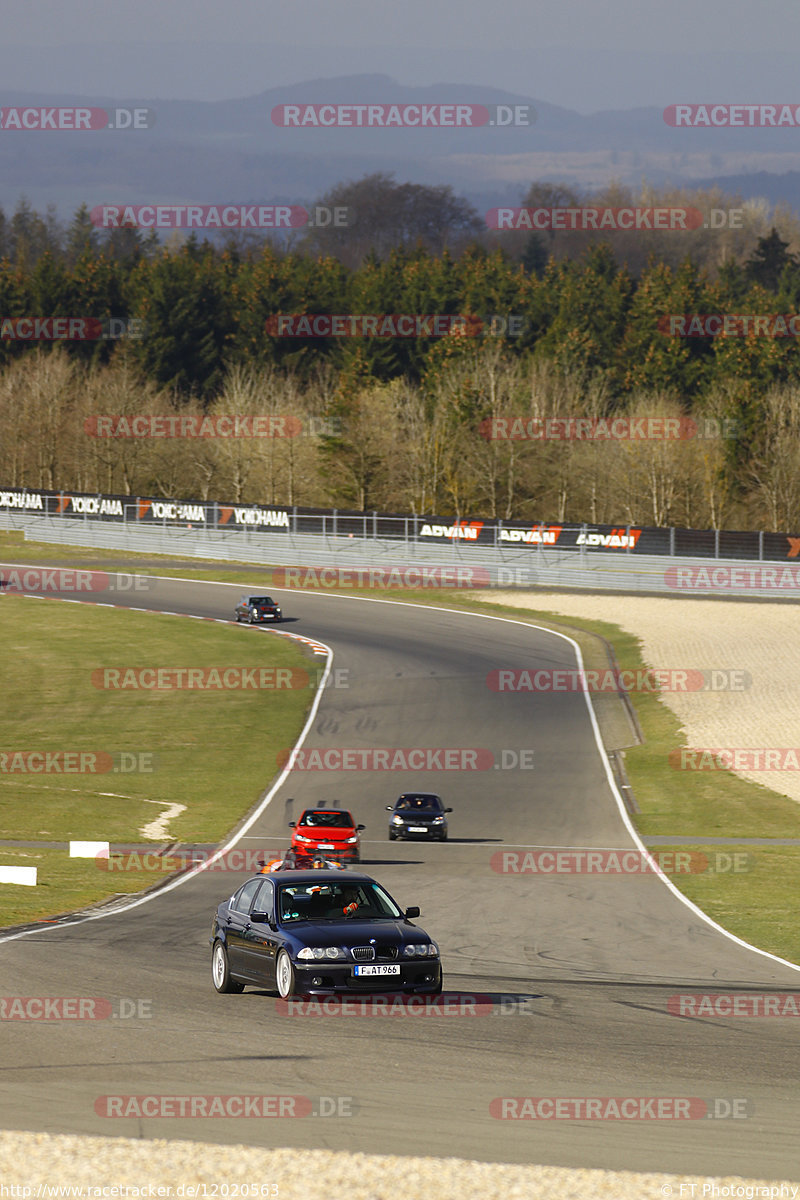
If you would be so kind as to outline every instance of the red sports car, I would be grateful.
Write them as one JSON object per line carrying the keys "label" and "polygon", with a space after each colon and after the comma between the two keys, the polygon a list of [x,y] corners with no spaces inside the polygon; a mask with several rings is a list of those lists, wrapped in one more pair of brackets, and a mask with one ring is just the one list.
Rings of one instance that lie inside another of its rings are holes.
{"label": "red sports car", "polygon": [[346,859],[356,863],[360,862],[360,831],[366,827],[362,824],[356,825],[350,811],[319,808],[304,810],[298,821],[288,823],[293,830],[291,842],[292,848],[296,853],[305,856],[318,853],[325,857]]}

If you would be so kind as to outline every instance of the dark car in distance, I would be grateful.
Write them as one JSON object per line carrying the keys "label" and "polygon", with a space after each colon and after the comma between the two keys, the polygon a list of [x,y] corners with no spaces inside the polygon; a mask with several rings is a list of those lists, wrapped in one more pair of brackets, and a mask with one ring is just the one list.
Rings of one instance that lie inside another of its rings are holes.
{"label": "dark car in distance", "polygon": [[243,620],[248,621],[252,624],[268,621],[278,622],[282,620],[282,610],[270,596],[242,596],[236,607],[235,612],[237,622]]}
{"label": "dark car in distance", "polygon": [[284,999],[297,994],[320,994],[388,992],[440,994],[443,984],[438,946],[411,919],[420,915],[417,906],[403,910],[382,886],[367,875],[350,871],[318,870],[260,874],[247,880],[232,897],[217,906],[211,933],[213,985],[219,993],[239,993],[248,985],[274,992]]}
{"label": "dark car in distance", "polygon": [[401,795],[393,805],[386,806],[386,810],[392,814],[389,820],[389,839],[422,838],[444,841],[448,838],[448,826],[446,814],[452,812],[452,808],[444,806],[440,797],[434,793],[409,792]]}

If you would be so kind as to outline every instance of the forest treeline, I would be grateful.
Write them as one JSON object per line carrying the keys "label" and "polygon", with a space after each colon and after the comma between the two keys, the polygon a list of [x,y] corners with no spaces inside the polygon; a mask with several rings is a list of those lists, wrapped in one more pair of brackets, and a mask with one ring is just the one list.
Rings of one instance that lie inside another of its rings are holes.
{"label": "forest treeline", "polygon": [[[703,212],[736,210],[739,219],[714,229],[614,234],[491,232],[447,189],[395,184],[388,176],[375,176],[331,190],[320,203],[349,205],[364,218],[326,243],[324,230],[302,232],[294,243],[240,234],[216,240],[171,235],[166,244],[135,229],[96,230],[85,207],[65,226],[21,203],[11,217],[0,214],[0,484],[146,494],[539,520],[791,530],[800,525],[800,363],[795,335],[715,336],[671,335],[669,317],[690,314],[792,314],[800,312],[800,232],[793,217],[714,194],[607,191],[592,197],[593,204],[691,205]],[[525,421],[616,416],[694,419],[708,436],[599,441],[486,438],[487,419],[515,417]],[[293,437],[97,437],[91,420],[100,414],[294,416]],[[440,314],[457,320],[442,337],[270,336],[277,316],[300,314]],[[33,342],[17,322],[23,319],[89,318],[127,336]],[[587,200],[563,188],[535,185],[524,202],[553,208]],[[496,334],[485,324],[497,314]]]}

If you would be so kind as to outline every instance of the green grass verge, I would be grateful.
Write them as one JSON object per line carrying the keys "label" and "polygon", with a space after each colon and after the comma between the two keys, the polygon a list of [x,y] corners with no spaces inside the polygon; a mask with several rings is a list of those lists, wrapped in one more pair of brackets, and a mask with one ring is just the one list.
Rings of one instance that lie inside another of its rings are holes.
{"label": "green grass verge", "polygon": [[160,556],[156,554],[121,551],[113,551],[92,547],[65,545],[27,540],[22,531],[5,531],[0,531],[0,560],[11,562],[50,563],[65,559],[77,564],[89,561],[102,560],[105,564],[126,563],[131,560],[154,561],[161,557],[170,562],[172,556]]}
{"label": "green grass verge", "polygon": [[37,884],[33,887],[17,885],[0,885],[0,927],[39,921],[45,923],[49,918],[123,895],[136,894],[164,880],[168,875],[156,868],[109,872],[95,859],[69,858],[68,851],[44,846],[20,848],[0,846],[0,860],[5,865],[37,868]]}
{"label": "green grass verge", "polygon": [[[722,926],[751,944],[796,962],[800,962],[800,939],[797,932],[796,903],[800,890],[800,847],[692,844],[666,847],[660,845],[652,850],[675,885],[700,908]],[[692,853],[693,873],[670,872],[663,856],[668,851]],[[708,861],[704,871],[702,858],[697,862],[698,853]]]}
{"label": "green grass verge", "polygon": [[[646,742],[625,752],[626,767],[641,812],[632,819],[641,835],[675,837],[675,848],[704,851],[709,856],[726,848],[704,845],[707,837],[800,838],[800,806],[789,798],[726,771],[702,772],[679,771],[670,766],[670,752],[686,744],[679,721],[656,693],[633,693],[632,699]],[[793,961],[800,961],[800,945],[795,916],[800,900],[800,847],[729,847],[730,852],[746,850],[754,861],[748,871],[677,873],[670,876],[684,894],[728,930],[752,944]],[[645,667],[638,638],[610,622],[578,619],[535,608],[536,592],[530,595],[531,608],[522,609],[490,602],[455,591],[347,589],[339,594],[366,596],[484,613],[547,626],[569,634],[578,642],[588,664],[602,661],[594,634],[611,641],[621,670]],[[0,534],[0,558],[23,562],[51,562],[67,558],[89,558],[106,565],[143,559],[155,561],[156,555],[125,555],[123,561],[116,552],[79,549],[73,557],[72,548],[25,542],[16,534]],[[212,569],[184,559],[184,565],[148,569],[148,573],[252,583],[252,567],[244,571],[223,563]],[[265,575],[273,569],[264,565]]]}
{"label": "green grass verge", "polygon": [[[279,771],[279,755],[294,745],[312,701],[322,660],[309,657],[295,642],[245,627],[225,626],[175,617],[58,603],[10,595],[0,600],[0,619],[4,649],[3,692],[14,701],[6,707],[0,757],[0,839],[34,841],[104,840],[127,843],[143,843],[142,829],[177,804],[185,809],[170,819],[160,842],[216,843],[239,821]],[[289,683],[289,688],[109,689],[97,686],[96,670],[130,667],[249,671],[249,676],[228,675],[226,679]],[[69,895],[60,896],[58,874],[35,889],[0,884],[0,924],[6,925],[70,907],[76,901],[72,883],[81,867],[67,860],[62,878]],[[76,902],[91,903],[119,888],[92,862],[84,866],[85,885]],[[89,770],[38,773],[18,768],[38,763],[18,756],[44,752],[72,755],[65,765]],[[138,871],[125,880],[136,890],[155,881]],[[7,848],[0,847],[0,861],[10,862]]]}

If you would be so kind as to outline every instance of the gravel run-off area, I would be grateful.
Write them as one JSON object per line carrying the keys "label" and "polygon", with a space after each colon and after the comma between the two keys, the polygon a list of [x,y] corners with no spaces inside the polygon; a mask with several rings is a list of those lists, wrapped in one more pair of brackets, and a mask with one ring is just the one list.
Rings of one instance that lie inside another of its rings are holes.
{"label": "gravel run-off area", "polygon": [[[564,617],[605,621],[625,629],[641,640],[644,663],[655,669],[706,671],[718,669],[744,672],[742,690],[664,691],[660,695],[682,724],[687,747],[699,749],[796,749],[800,765],[800,615],[793,604],[715,599],[696,599],[541,592],[482,592],[479,599],[509,606],[555,612]],[[735,772],[800,803],[800,770],[739,770]]]}
{"label": "gravel run-off area", "polygon": [[[0,1133],[0,1185],[30,1189],[2,1193],[20,1200],[54,1200],[58,1198],[146,1198],[150,1186],[163,1189],[154,1194],[179,1200],[228,1200],[254,1194],[252,1184],[261,1187],[260,1195],[278,1200],[309,1200],[312,1196],[336,1200],[659,1200],[709,1196],[792,1200],[800,1195],[800,1184],[779,1181],[761,1182],[731,1176],[727,1178],[508,1165],[451,1159],[376,1156],[328,1151],[267,1150],[244,1146],[212,1146],[183,1141],[150,1141],[24,1133]],[[702,1190],[713,1183],[719,1191]]]}

